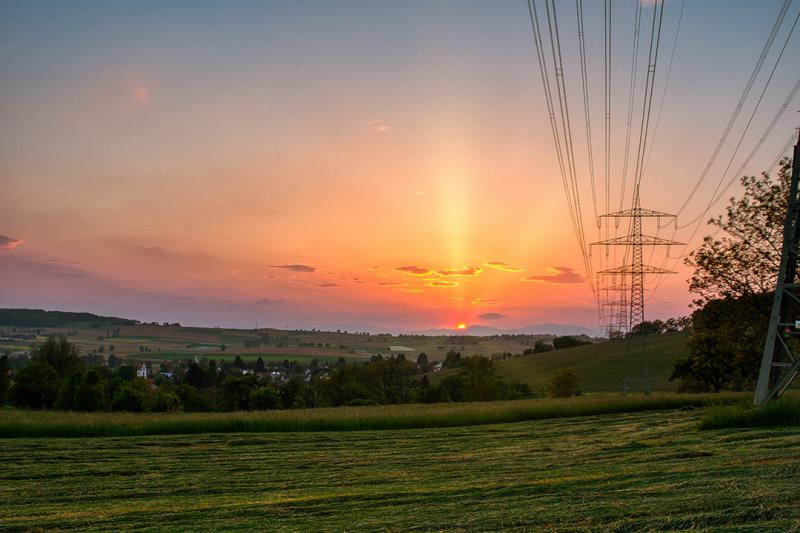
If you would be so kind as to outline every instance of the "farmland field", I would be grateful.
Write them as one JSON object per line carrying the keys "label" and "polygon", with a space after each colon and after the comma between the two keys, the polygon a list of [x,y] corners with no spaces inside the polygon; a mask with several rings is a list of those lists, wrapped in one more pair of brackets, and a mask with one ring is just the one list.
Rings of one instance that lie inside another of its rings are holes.
{"label": "farmland field", "polygon": [[704,409],[627,413],[463,427],[371,431],[202,434],[95,438],[1,438],[5,466],[0,472],[0,528],[110,530],[153,528],[208,529],[331,530],[419,529],[615,530],[620,531],[674,529],[784,531],[800,527],[800,498],[796,490],[800,472],[800,427],[697,431]]}

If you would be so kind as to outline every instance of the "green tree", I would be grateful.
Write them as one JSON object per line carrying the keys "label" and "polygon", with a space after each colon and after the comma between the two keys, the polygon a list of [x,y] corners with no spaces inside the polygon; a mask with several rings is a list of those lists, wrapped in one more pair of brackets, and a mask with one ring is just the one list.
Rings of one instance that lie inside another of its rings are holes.
{"label": "green tree", "polygon": [[82,364],[79,350],[76,345],[68,341],[66,337],[61,336],[57,338],[50,337],[42,344],[32,350],[32,360],[39,361],[48,364],[54,369],[59,377],[63,377],[76,370],[81,368]]}
{"label": "green tree", "polygon": [[0,356],[0,409],[4,406],[6,402],[11,381],[10,377],[11,371],[8,355],[4,355]]}
{"label": "green tree", "polygon": [[791,161],[785,160],[775,180],[765,173],[758,177],[741,177],[743,192],[739,198],[731,198],[723,214],[711,219],[708,224],[717,229],[714,236],[706,236],[701,246],[684,261],[694,269],[689,289],[697,295],[694,303],[697,308],[692,316],[689,341],[690,357],[675,362],[671,378],[683,380],[681,388],[685,390],[702,390],[743,389],[751,386],[756,379],[761,351],[763,347],[780,258],[783,229],[788,202]]}
{"label": "green tree", "polygon": [[461,364],[461,356],[460,352],[455,352],[457,351],[451,349],[446,355],[443,364],[443,368],[455,368]]}
{"label": "green tree", "polygon": [[207,377],[205,372],[199,364],[192,360],[189,362],[188,367],[184,376],[184,381],[188,384],[196,388],[201,388],[205,386],[207,381]]}
{"label": "green tree", "polygon": [[421,352],[417,357],[416,366],[421,372],[426,373],[430,371],[430,365],[428,357],[425,352]]}
{"label": "green tree", "polygon": [[49,364],[37,359],[31,361],[19,369],[15,378],[12,393],[14,403],[19,406],[44,409],[52,408],[57,398],[59,387],[58,375],[55,369]]}
{"label": "green tree", "polygon": [[558,371],[549,382],[547,387],[549,395],[552,397],[559,398],[575,396],[581,393],[578,384],[578,378],[574,371],[570,369]]}
{"label": "green tree", "polygon": [[554,349],[553,345],[545,343],[541,341],[535,341],[534,344],[533,353],[536,354],[551,351]]}
{"label": "green tree", "polygon": [[169,388],[161,387],[153,396],[151,410],[155,412],[177,412],[182,410],[182,403],[180,398],[177,393]]}
{"label": "green tree", "polygon": [[252,409],[257,410],[280,409],[282,401],[280,392],[271,385],[257,388],[252,390],[250,394],[250,405]]}
{"label": "green tree", "polygon": [[737,298],[741,296],[758,294],[774,290],[780,258],[783,229],[788,203],[791,167],[791,161],[785,160],[775,180],[763,172],[759,177],[745,176],[740,179],[743,190],[741,198],[731,198],[724,214],[711,219],[708,224],[715,228],[718,236],[706,236],[702,245],[687,258],[685,263],[694,269],[690,282],[690,290],[699,296],[695,302],[699,306],[710,300],[724,298]]}
{"label": "green tree", "polygon": [[478,355],[473,355],[463,359],[460,371],[460,375],[465,385],[467,398],[472,401],[486,401],[495,399],[498,385],[498,379],[495,374],[494,364],[492,360],[486,357]]}
{"label": "green tree", "polygon": [[260,355],[256,361],[254,369],[256,373],[263,373],[265,370],[265,365],[262,357]]}
{"label": "green tree", "polygon": [[577,338],[572,336],[558,336],[553,339],[553,345],[554,349],[560,349],[590,344],[590,342],[583,340]]}
{"label": "green tree", "polygon": [[145,412],[149,407],[149,383],[145,380],[141,378],[137,378],[132,381],[122,383],[113,398],[112,407],[114,411]]}
{"label": "green tree", "polygon": [[93,411],[107,409],[107,394],[106,381],[101,374],[100,370],[93,368],[87,371],[78,390],[77,397],[77,409],[84,411]]}
{"label": "green tree", "polygon": [[772,296],[770,292],[708,301],[692,315],[692,332],[688,341],[690,355],[686,358],[675,362],[670,379],[683,379],[682,390],[713,391],[718,392],[724,389],[741,390],[753,386],[758,370],[769,318]]}
{"label": "green tree", "polygon": [[233,377],[227,377],[223,383],[222,409],[227,411],[250,410],[250,396],[251,390],[257,386],[257,380],[256,376],[250,375],[251,376]]}

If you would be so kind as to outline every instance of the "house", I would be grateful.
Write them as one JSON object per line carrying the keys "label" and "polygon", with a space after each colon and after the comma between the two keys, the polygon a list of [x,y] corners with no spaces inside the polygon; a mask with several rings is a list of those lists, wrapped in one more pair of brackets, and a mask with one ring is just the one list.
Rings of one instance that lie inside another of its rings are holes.
{"label": "house", "polygon": [[148,370],[145,364],[145,363],[140,361],[139,363],[139,367],[137,371],[137,377],[147,379],[148,375]]}

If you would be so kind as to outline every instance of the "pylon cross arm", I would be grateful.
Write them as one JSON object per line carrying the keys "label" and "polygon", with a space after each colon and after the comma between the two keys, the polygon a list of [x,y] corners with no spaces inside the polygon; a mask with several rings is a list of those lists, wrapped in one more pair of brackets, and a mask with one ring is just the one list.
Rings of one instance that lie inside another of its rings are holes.
{"label": "pylon cross arm", "polygon": [[628,236],[621,236],[606,240],[590,243],[590,245],[639,245],[637,244],[646,245],[665,245],[669,246],[674,245],[684,245],[684,243],[679,242],[648,235],[642,235],[641,241],[635,240]]}
{"label": "pylon cross arm", "polygon": [[670,218],[675,218],[675,215],[663,212],[637,207],[637,208],[604,214],[599,216],[609,218],[620,218],[643,217]]}
{"label": "pylon cross arm", "polygon": [[676,274],[676,272],[674,271],[658,267],[647,265],[643,265],[642,267],[636,268],[629,266],[618,267],[610,269],[599,271],[598,274],[621,274],[619,273],[628,274]]}

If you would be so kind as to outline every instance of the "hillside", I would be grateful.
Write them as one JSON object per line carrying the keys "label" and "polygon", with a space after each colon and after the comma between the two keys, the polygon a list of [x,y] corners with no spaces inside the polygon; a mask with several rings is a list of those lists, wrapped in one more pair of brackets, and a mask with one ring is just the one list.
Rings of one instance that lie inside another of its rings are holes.
{"label": "hillside", "polygon": [[84,312],[49,311],[38,309],[23,309],[0,309],[0,324],[15,327],[100,327],[130,325],[136,325],[137,321],[129,319],[102,316]]}
{"label": "hillside", "polygon": [[[629,341],[621,340],[569,348],[538,354],[517,357],[497,362],[496,367],[500,376],[508,380],[527,383],[535,390],[543,390],[554,374],[563,369],[573,369],[578,376],[580,387],[585,391],[621,391],[625,373],[625,356]],[[647,337],[646,346],[652,388],[656,391],[674,391],[678,383],[668,381],[674,359],[688,356],[688,349],[686,345],[687,333],[680,332]]]}

